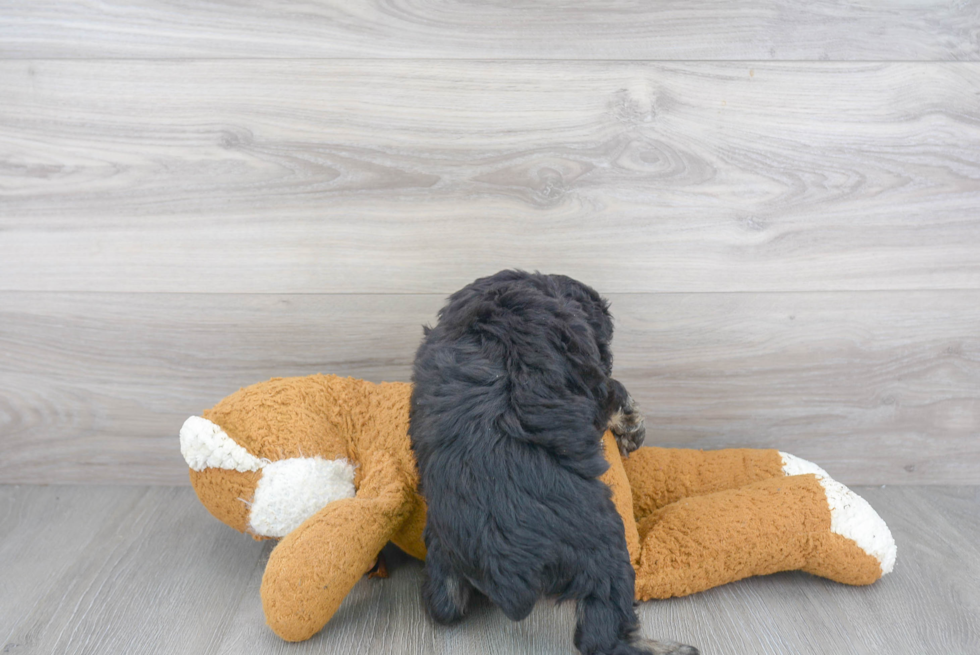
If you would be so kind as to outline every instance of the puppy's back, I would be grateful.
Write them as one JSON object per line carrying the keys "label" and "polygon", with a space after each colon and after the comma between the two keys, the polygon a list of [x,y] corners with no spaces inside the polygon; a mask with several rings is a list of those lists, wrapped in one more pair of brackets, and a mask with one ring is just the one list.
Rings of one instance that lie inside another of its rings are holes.
{"label": "puppy's back", "polygon": [[421,490],[428,503],[427,543],[438,541],[456,569],[516,619],[543,593],[563,594],[573,572],[589,566],[589,558],[608,550],[617,558],[616,545],[609,545],[609,535],[622,537],[622,523],[611,502],[608,489],[596,479],[608,467],[601,450],[601,400],[605,398],[607,377],[587,311],[562,293],[560,282],[546,276],[510,273],[480,280],[451,297],[436,326],[428,331],[415,360],[410,434],[420,470]]}
{"label": "puppy's back", "polygon": [[570,469],[585,477],[596,477],[606,470],[598,439],[603,427],[602,405],[608,392],[608,377],[588,312],[581,302],[563,293],[563,278],[505,270],[494,276],[480,279],[451,296],[446,306],[440,311],[438,324],[427,332],[414,360],[411,435],[424,482],[432,450],[456,446],[469,457],[499,448],[501,439],[543,447]]}

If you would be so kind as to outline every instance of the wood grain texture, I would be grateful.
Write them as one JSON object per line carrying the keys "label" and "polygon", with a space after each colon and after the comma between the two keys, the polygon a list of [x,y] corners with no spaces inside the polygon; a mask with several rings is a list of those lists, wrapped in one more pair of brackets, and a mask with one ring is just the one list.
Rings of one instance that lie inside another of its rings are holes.
{"label": "wood grain texture", "polygon": [[[45,489],[37,487],[0,486],[0,560],[3,570],[0,580],[0,644],[0,648],[11,648],[8,637],[11,630],[26,621],[47,594],[57,593],[77,558],[77,550],[87,545],[91,546],[102,525],[102,518],[125,509],[133,493],[105,487],[93,487],[80,494],[69,488]],[[74,548],[66,548],[67,543],[73,544]]]}
{"label": "wood grain texture", "polygon": [[[24,529],[3,536],[1,548],[15,548],[17,553],[5,560],[4,582],[21,588],[16,612],[0,618],[0,647],[8,653],[212,653],[224,636],[218,629],[234,615],[251,574],[263,571],[262,550],[232,531],[211,531],[214,520],[202,507],[194,507],[195,497],[191,489],[132,487],[86,489],[0,486],[0,501],[31,518]],[[72,513],[39,511],[51,505],[57,509],[70,504]],[[57,564],[40,570],[34,563],[39,558],[51,560]],[[78,522],[85,529],[81,533],[73,527]]]}
{"label": "wood grain texture", "polygon": [[275,376],[301,375],[322,372],[373,379],[408,379],[411,361],[421,337],[421,322],[432,319],[442,299],[434,296],[324,296],[115,294],[3,294],[0,328],[0,441],[3,445],[0,479],[9,482],[110,481],[140,483],[188,484],[186,469],[175,438],[186,416],[198,413],[237,388]]}
{"label": "wood grain texture", "polygon": [[[422,565],[391,547],[387,550],[391,578],[360,581],[326,629],[307,642],[289,644],[278,639],[264,624],[258,590],[271,542],[257,543],[223,526],[207,514],[189,488],[105,487],[0,487],[0,517],[18,519],[12,528],[0,522],[0,552],[5,556],[0,603],[0,651],[22,655],[138,652],[147,654],[330,653],[412,654],[571,653],[575,608],[542,600],[524,622],[511,623],[494,607],[479,601],[464,622],[448,628],[431,624],[420,603]],[[980,612],[980,595],[974,582],[980,575],[980,487],[866,487],[857,489],[888,523],[899,546],[896,571],[869,587],[849,587],[800,573],[788,573],[744,580],[685,598],[639,604],[643,633],[677,639],[700,646],[702,652],[732,655],[823,655],[827,653],[918,655],[923,652],[976,653],[980,648],[976,617]],[[37,559],[58,563],[46,569]],[[7,591],[17,591],[15,604]]]}
{"label": "wood grain texture", "polygon": [[555,59],[850,60],[978,60],[980,13],[975,2],[908,1],[899,3],[843,3],[830,1],[754,0],[736,3],[714,0],[692,3],[675,0],[641,3],[626,1],[471,2],[445,1],[346,2],[339,0],[234,3],[222,2],[179,4],[158,0],[98,3],[8,0],[0,4],[0,57],[43,58],[139,57],[144,58],[217,57],[294,57]]}
{"label": "wood grain texture", "polygon": [[[698,448],[775,447],[817,462],[846,484],[980,483],[980,291],[929,292],[849,292],[769,294],[609,294],[616,323],[615,374],[633,392],[646,416],[650,444]],[[0,292],[0,481],[48,483],[93,482],[187,484],[187,473],[175,439],[182,421],[244,385],[274,377],[324,372],[380,380],[407,380],[423,323],[433,323],[442,295],[113,294]]]}
{"label": "wood grain texture", "polygon": [[777,448],[817,462],[836,477],[850,484],[976,482],[980,469],[980,314],[974,311],[975,292],[923,292],[775,294],[659,294],[617,296],[617,375],[641,400],[651,438],[672,446],[708,448],[745,446]]}
{"label": "wood grain texture", "polygon": [[767,64],[585,62],[243,60],[239,61],[0,61],[0,290],[179,292],[448,293],[482,274],[511,266],[571,273],[607,292],[840,290],[980,288],[980,63],[904,64],[825,63]]}

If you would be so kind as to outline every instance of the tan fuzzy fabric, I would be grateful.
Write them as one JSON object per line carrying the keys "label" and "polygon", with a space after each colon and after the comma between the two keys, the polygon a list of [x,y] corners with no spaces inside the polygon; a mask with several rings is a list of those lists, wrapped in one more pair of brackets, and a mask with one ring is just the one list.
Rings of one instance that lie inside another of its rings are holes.
{"label": "tan fuzzy fabric", "polygon": [[801,569],[851,584],[869,584],[881,576],[879,563],[850,540],[830,532],[831,516],[823,487],[813,474],[787,477],[780,476],[731,489],[680,499],[650,513],[638,526],[642,547],[641,561],[637,571],[637,599],[642,600],[685,595],[751,576]]}
{"label": "tan fuzzy fabric", "polygon": [[783,475],[783,463],[779,451],[758,449],[727,449],[712,451],[644,447],[634,452],[622,463],[633,494],[633,506],[637,520],[641,520],[655,510],[681,499],[740,487],[750,483]]}
{"label": "tan fuzzy fabric", "polygon": [[810,534],[810,556],[806,565],[801,569],[809,573],[845,584],[856,585],[870,585],[882,577],[882,571],[879,561],[860,548],[855,542],[839,534],[828,532]]}
{"label": "tan fuzzy fabric", "polygon": [[208,468],[202,471],[190,471],[191,482],[199,499],[215,518],[241,532],[247,532],[249,525],[249,504],[261,476],[261,472],[244,472],[215,468]]}
{"label": "tan fuzzy fabric", "polygon": [[398,463],[379,453],[374,457],[377,468],[365,472],[356,498],[335,501],[309,519],[283,539],[272,552],[263,577],[261,593],[267,622],[280,637],[289,641],[305,640],[320,630],[335,612],[356,582],[370,570],[383,546],[390,540],[395,530],[410,515],[411,507],[407,499],[408,479],[398,472]]}
{"label": "tan fuzzy fabric", "polygon": [[599,478],[611,489],[613,501],[624,523],[625,536],[632,563],[634,567],[639,563],[640,555],[640,541],[634,514],[633,497],[616,441],[611,432],[607,432],[603,437],[604,454],[611,467]]}
{"label": "tan fuzzy fabric", "polygon": [[[283,538],[272,552],[260,589],[267,622],[280,637],[292,641],[307,639],[323,627],[358,580],[371,568],[383,546],[390,540],[414,557],[424,558],[425,503],[417,491],[418,476],[407,432],[411,386],[405,383],[375,384],[352,378],[318,375],[300,378],[277,378],[239,390],[202,414],[253,456],[272,462],[287,458],[316,457],[353,463],[355,496],[331,501]],[[830,532],[830,511],[824,489],[814,475],[785,476],[779,451],[739,449],[712,451],[642,448],[622,460],[611,434],[604,436],[604,451],[611,468],[602,476],[623,519],[626,542],[637,573],[636,594],[639,600],[688,594],[749,576],[797,568],[849,584],[868,584],[882,576],[878,562],[849,539]],[[253,533],[249,521],[251,503],[263,473],[209,468],[191,472],[191,481],[200,500],[216,518],[238,530]]]}

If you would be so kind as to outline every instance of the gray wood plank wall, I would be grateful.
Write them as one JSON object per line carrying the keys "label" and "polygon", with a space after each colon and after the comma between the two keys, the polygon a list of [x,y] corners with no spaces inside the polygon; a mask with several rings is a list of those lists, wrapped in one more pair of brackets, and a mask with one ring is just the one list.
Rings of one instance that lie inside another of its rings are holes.
{"label": "gray wood plank wall", "polygon": [[374,379],[407,379],[414,347],[447,293],[481,275],[512,266],[575,275],[610,296],[617,319],[616,370],[644,406],[653,443],[694,447],[777,447],[817,461],[846,483],[980,484],[980,5],[971,2],[860,6],[834,2],[570,3],[257,3],[233,10],[223,4],[0,2],[0,482],[187,482],[175,439],[181,421],[240,386],[272,376],[332,372]]}
{"label": "gray wood plank wall", "polygon": [[976,61],[980,55],[977,29],[980,9],[973,1],[906,0],[900,3],[846,3],[833,0],[720,0],[636,2],[628,0],[548,0],[540,2],[376,1],[318,0],[314,2],[263,0],[247,3],[187,3],[176,5],[163,0],[109,1],[101,3],[4,0],[0,32],[0,56],[23,58],[53,57],[62,58],[109,57],[136,58],[255,57],[294,58],[313,57],[396,58],[748,60],[886,60]]}

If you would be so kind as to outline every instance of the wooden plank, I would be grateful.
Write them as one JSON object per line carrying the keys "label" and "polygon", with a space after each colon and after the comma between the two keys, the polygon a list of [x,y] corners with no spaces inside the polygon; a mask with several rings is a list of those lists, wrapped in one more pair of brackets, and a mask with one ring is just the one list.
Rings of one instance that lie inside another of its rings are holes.
{"label": "wooden plank", "polygon": [[[526,621],[512,624],[498,610],[479,598],[467,619],[449,628],[434,625],[424,615],[419,596],[423,565],[388,547],[390,578],[361,580],[326,629],[307,642],[283,643],[264,625],[258,588],[271,543],[258,544],[218,523],[201,508],[191,490],[136,487],[0,487],[0,517],[18,516],[17,530],[0,533],[5,569],[0,584],[27,590],[18,603],[6,593],[0,597],[0,648],[10,653],[96,653],[113,652],[222,654],[246,651],[270,653],[432,653],[439,655],[491,653],[572,653],[573,606],[540,601]],[[752,578],[684,598],[639,604],[638,610],[645,635],[676,638],[699,646],[705,654],[756,655],[847,653],[913,655],[925,652],[974,653],[980,649],[976,618],[980,610],[980,597],[975,582],[980,573],[980,487],[891,487],[856,488],[889,524],[900,549],[895,572],[869,587],[849,587],[797,572]],[[36,557],[63,564],[43,569]]]}
{"label": "wooden plank", "polygon": [[980,64],[767,64],[591,62],[213,61],[0,61],[0,289],[153,292],[448,293],[474,278],[509,266],[573,273],[609,292],[842,290],[980,288],[980,80]]}
{"label": "wooden plank", "polygon": [[914,1],[891,4],[752,0],[738,3],[710,0],[693,4],[674,0],[643,4],[621,0],[597,3],[563,1],[540,3],[389,2],[353,3],[334,0],[307,2],[252,2],[247,5],[191,4],[178,9],[160,0],[90,4],[33,0],[29,3],[3,2],[0,29],[0,58],[43,58],[124,57],[157,58],[202,57],[292,57],[561,59],[844,60],[977,60],[980,56],[975,29],[980,21],[975,3]]}
{"label": "wooden plank", "polygon": [[10,640],[10,632],[43,602],[44,598],[60,585],[81,557],[79,545],[91,544],[102,524],[101,516],[125,511],[130,494],[111,487],[92,487],[79,494],[67,487],[46,487],[0,485],[0,559],[3,563],[3,573],[0,577],[0,652],[20,653],[25,644]]}
{"label": "wooden plank", "polygon": [[324,372],[376,380],[409,378],[412,358],[421,338],[421,323],[432,320],[443,299],[436,296],[385,296],[150,294],[36,294],[6,293],[0,304],[0,441],[4,444],[0,470],[0,482],[114,482],[188,484],[187,472],[175,438],[186,416],[197,414],[239,387],[273,377]]}
{"label": "wooden plank", "polygon": [[[845,483],[931,484],[980,482],[980,291],[842,292],[792,294],[609,294],[617,321],[615,374],[633,391],[647,418],[650,444],[697,448],[775,447],[817,462]],[[436,295],[62,294],[0,293],[0,410],[0,482],[143,482],[187,484],[186,468],[178,452],[176,437],[181,422],[239,387],[274,376],[333,373],[375,380],[407,380],[422,324],[432,322],[444,298]]]}
{"label": "wooden plank", "polygon": [[[32,545],[32,550],[5,564],[5,576],[37,585],[36,600],[23,615],[4,615],[4,648],[13,653],[211,653],[224,636],[222,631],[242,600],[242,589],[254,571],[262,572],[264,547],[220,525],[199,504],[189,488],[127,487],[75,489],[32,487],[29,494],[49,497],[56,494],[78,496],[74,503],[86,505],[78,513],[94,525],[90,538],[80,538],[68,522],[36,511],[33,520],[46,531],[22,535],[18,541]],[[31,564],[36,552],[57,552],[68,564],[38,572]],[[110,494],[115,502],[106,507],[100,497]],[[52,539],[41,538],[52,530],[61,531]]]}
{"label": "wooden plank", "polygon": [[713,448],[738,446],[777,448],[817,462],[847,484],[976,483],[980,467],[980,331],[980,315],[969,307],[975,292],[812,293],[804,294],[674,294],[613,297],[618,309],[616,374],[641,400],[652,442],[682,447]]}

